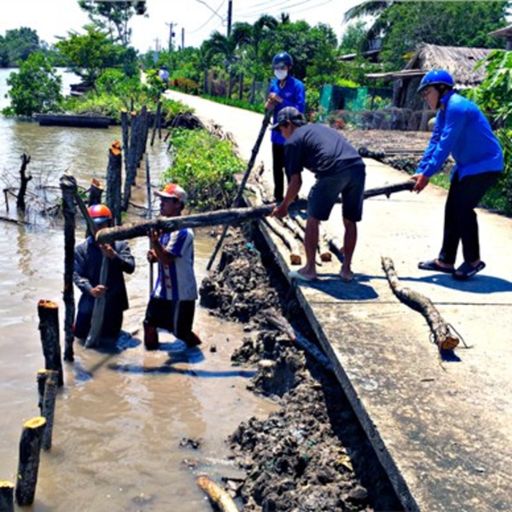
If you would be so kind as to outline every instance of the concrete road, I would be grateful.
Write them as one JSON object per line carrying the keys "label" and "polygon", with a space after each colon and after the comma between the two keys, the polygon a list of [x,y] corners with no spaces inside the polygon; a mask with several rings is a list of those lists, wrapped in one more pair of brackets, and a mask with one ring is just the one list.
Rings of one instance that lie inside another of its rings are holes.
{"label": "concrete road", "polygon": [[[298,287],[298,296],[327,353],[334,363],[337,375],[405,507],[410,510],[447,511],[481,511],[512,510],[512,370],[512,265],[512,220],[486,211],[478,211],[482,253],[487,269],[468,282],[458,282],[444,274],[423,272],[417,269],[417,261],[437,256],[441,241],[445,190],[430,186],[419,195],[403,192],[386,198],[376,198],[365,201],[364,219],[359,226],[359,241],[354,260],[355,282],[346,285],[336,276],[340,265],[328,264],[320,267],[321,280]],[[451,358],[440,359],[437,348],[429,341],[429,329],[422,316],[399,302],[391,292],[381,267],[382,255],[391,257],[403,284],[430,297],[447,322],[452,324],[470,348],[458,347]],[[191,105],[199,117],[213,120],[235,136],[242,156],[247,160],[261,125],[262,115],[170,91],[169,96]],[[405,174],[372,160],[367,160],[367,188],[404,181]],[[323,227],[341,239],[343,232],[340,209],[338,205]],[[271,156],[269,135],[262,146],[258,160],[264,162],[266,181],[271,184]],[[284,247],[269,235],[268,239],[282,253],[278,261],[286,272],[288,265]],[[306,194],[315,177],[305,170],[302,194]]]}

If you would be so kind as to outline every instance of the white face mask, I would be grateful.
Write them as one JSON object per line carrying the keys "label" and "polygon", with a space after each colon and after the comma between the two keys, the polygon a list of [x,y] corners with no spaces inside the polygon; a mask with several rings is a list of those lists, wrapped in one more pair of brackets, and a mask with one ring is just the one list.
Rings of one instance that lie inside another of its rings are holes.
{"label": "white face mask", "polygon": [[283,80],[286,78],[288,74],[287,70],[283,70],[278,69],[274,70],[274,72],[275,77],[279,80]]}

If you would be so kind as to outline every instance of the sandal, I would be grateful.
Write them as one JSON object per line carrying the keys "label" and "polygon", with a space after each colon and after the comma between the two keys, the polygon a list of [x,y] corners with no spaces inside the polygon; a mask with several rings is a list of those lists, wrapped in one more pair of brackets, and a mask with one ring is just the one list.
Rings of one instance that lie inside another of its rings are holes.
{"label": "sandal", "polygon": [[486,264],[481,260],[476,266],[474,266],[467,262],[462,263],[456,270],[453,274],[454,279],[461,280],[466,280],[473,276],[485,268]]}
{"label": "sandal", "polygon": [[431,260],[429,260],[418,263],[418,268],[422,270],[429,271],[434,271],[452,274],[455,270],[453,268],[449,268],[439,265],[435,259]]}

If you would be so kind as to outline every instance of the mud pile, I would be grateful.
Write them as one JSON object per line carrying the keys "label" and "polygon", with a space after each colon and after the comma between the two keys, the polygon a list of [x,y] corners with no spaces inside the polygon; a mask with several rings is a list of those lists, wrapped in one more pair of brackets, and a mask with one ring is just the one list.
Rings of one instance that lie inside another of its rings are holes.
{"label": "mud pile", "polygon": [[288,285],[270,261],[263,261],[257,247],[238,232],[226,243],[219,268],[201,284],[201,304],[215,309],[211,312],[247,323],[244,329],[247,335],[232,357],[233,362],[255,366],[258,370],[249,387],[260,393],[273,396],[279,400],[280,410],[262,421],[255,418],[241,424],[228,440],[237,460],[247,476],[241,483],[228,481],[227,486],[232,495],[242,499],[245,511],[320,511],[371,510],[375,507],[390,510],[401,510],[388,481],[334,376],[297,348],[291,339],[290,328],[279,328],[279,319],[286,315],[295,328],[299,328],[312,339],[296,301],[291,298]]}

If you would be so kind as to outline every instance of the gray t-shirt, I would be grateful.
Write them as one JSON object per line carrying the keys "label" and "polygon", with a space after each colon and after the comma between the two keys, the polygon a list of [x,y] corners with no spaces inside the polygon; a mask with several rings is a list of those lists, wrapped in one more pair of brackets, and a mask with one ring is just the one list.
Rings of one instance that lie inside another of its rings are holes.
{"label": "gray t-shirt", "polygon": [[363,164],[362,160],[356,149],[337,131],[322,124],[308,124],[297,128],[285,144],[285,168],[288,176],[302,172],[304,167],[315,173],[316,177],[331,176],[342,172],[349,167],[359,164]]}

